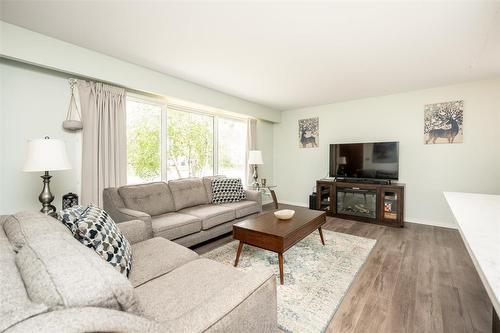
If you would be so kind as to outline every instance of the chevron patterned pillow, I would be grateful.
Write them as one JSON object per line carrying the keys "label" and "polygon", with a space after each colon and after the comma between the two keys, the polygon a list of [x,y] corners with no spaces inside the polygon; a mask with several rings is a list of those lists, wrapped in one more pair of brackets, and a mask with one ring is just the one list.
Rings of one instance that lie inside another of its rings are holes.
{"label": "chevron patterned pillow", "polygon": [[241,179],[237,178],[216,178],[212,180],[212,204],[218,204],[236,202],[246,199],[246,194],[243,188],[242,184]]}

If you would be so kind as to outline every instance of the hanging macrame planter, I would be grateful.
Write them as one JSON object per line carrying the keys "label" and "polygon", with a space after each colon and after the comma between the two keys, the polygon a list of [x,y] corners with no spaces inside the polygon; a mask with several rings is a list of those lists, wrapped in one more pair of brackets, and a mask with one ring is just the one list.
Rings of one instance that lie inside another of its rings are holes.
{"label": "hanging macrame planter", "polygon": [[63,123],[63,128],[70,131],[77,131],[83,129],[83,124],[81,120],[81,115],[76,102],[74,94],[75,84],[75,80],[69,80],[70,86],[71,94],[69,106],[67,114],[66,119]]}

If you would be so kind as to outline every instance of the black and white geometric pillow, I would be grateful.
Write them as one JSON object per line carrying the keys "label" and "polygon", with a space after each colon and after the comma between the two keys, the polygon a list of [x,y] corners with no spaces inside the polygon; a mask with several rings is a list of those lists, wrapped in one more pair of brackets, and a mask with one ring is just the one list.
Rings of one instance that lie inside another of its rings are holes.
{"label": "black and white geometric pillow", "polygon": [[85,207],[78,205],[76,205],[63,210],[59,212],[57,217],[59,221],[60,221],[72,231],[73,235],[77,236],[76,231],[76,221],[80,218],[83,213],[85,209]]}
{"label": "black and white geometric pillow", "polygon": [[216,178],[212,180],[212,204],[218,204],[236,202],[246,199],[246,194],[243,188],[242,184],[241,179],[237,178]]}
{"label": "black and white geometric pillow", "polygon": [[86,246],[93,249],[104,259],[117,269],[120,273],[124,274],[128,277],[131,268],[132,258],[132,248],[129,242],[120,231],[110,216],[103,210],[95,205],[91,204],[85,210],[81,216],[77,221],[77,231],[79,240]]}

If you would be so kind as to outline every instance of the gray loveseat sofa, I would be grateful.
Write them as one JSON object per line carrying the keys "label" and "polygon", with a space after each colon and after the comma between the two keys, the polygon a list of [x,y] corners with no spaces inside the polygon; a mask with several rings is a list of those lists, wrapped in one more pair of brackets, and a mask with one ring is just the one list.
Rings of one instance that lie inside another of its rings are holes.
{"label": "gray loveseat sofa", "polygon": [[36,212],[27,212],[0,217],[0,332],[177,332],[275,332],[277,328],[276,289],[275,275],[267,269],[244,273],[230,266],[203,258],[187,248],[161,237],[151,238],[150,225],[144,221],[134,220],[119,224],[120,229],[132,244],[133,258],[131,270],[128,278],[121,274],[92,250],[81,244],[64,225],[55,219]]}
{"label": "gray loveseat sofa", "polygon": [[163,237],[185,246],[191,246],[232,231],[232,225],[237,222],[259,213],[262,211],[262,198],[259,192],[246,190],[247,199],[239,202],[216,205],[212,203],[212,176],[202,178],[190,178],[161,182],[124,186],[117,188],[106,188],[103,193],[103,204],[104,208],[116,223],[135,219],[139,219],[151,225],[152,235],[156,237]]}

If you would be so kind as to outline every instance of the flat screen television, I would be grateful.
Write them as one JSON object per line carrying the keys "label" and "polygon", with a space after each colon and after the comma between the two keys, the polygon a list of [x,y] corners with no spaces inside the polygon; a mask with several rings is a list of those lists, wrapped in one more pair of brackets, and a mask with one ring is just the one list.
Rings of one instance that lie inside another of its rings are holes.
{"label": "flat screen television", "polygon": [[375,142],[373,143],[352,143],[330,144],[330,164],[329,173],[330,177],[345,178],[378,179],[383,180],[397,180],[399,169],[399,142]]}

